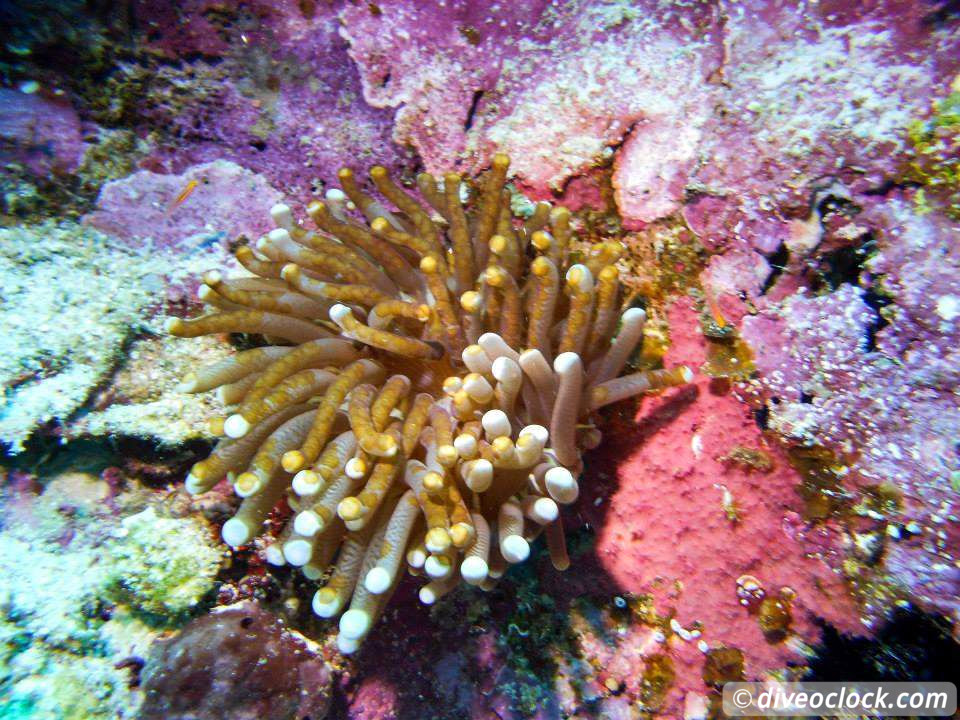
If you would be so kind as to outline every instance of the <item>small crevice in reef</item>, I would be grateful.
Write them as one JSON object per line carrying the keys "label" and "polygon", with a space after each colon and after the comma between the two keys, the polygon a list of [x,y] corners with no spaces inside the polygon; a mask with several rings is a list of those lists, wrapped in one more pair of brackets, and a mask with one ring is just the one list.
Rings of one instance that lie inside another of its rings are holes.
{"label": "small crevice in reef", "polygon": [[469,131],[473,125],[475,114],[477,112],[479,104],[483,97],[484,93],[485,92],[481,89],[474,91],[470,106],[464,122],[464,131]]}
{"label": "small crevice in reef", "polygon": [[863,281],[867,262],[876,249],[876,238],[872,233],[868,233],[856,244],[844,246],[823,254],[819,259],[817,269],[812,279],[811,287],[815,291],[821,290],[835,291],[845,283],[864,289],[862,300],[874,313],[874,319],[865,329],[863,348],[865,352],[873,352],[876,348],[876,334],[890,324],[881,310],[893,301],[880,291],[877,278],[872,278],[868,284]]}
{"label": "small crevice in reef", "polygon": [[784,272],[789,261],[789,250],[787,249],[786,244],[781,242],[781,243],[775,252],[766,257],[771,269],[761,289],[761,295],[765,295],[775,284],[778,279]]}
{"label": "small crevice in reef", "polygon": [[957,669],[960,665],[960,645],[953,638],[953,624],[943,617],[926,613],[913,606],[898,610],[871,638],[843,635],[834,627],[824,623],[821,641],[814,648],[814,654],[808,663],[809,668],[804,679],[810,681],[902,681],[906,679],[917,681],[955,681]]}

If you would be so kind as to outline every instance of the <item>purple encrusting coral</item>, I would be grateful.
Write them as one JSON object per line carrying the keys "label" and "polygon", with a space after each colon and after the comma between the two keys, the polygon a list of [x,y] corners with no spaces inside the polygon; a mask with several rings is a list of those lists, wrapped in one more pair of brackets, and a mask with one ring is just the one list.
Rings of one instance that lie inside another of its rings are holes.
{"label": "purple encrusting coral", "polygon": [[96,209],[84,218],[85,223],[132,244],[152,241],[155,248],[187,254],[205,245],[230,241],[241,235],[258,236],[271,228],[263,219],[265,212],[283,197],[262,176],[231,162],[221,160],[193,166],[181,175],[155,173],[143,169],[123,179],[107,182],[101,190]]}
{"label": "purple encrusting coral", "polygon": [[35,94],[0,88],[0,164],[6,165],[12,162],[22,163],[31,173],[38,175],[55,171],[67,172],[75,169],[79,163],[83,150],[80,120],[68,101],[64,98],[48,98]]}
{"label": "purple encrusting coral", "polygon": [[305,199],[333,176],[345,158],[358,158],[392,167],[405,162],[404,153],[390,142],[390,114],[363,103],[358,74],[347,56],[345,43],[337,36],[340,3],[284,2],[254,2],[229,9],[216,2],[197,1],[179,7],[149,2],[139,3],[139,17],[146,31],[147,45],[168,57],[157,92],[142,98],[137,113],[144,129],[163,128],[164,136],[146,161],[155,168],[179,173],[192,164],[227,158],[264,175],[274,187],[291,197]]}
{"label": "purple encrusting coral", "polygon": [[921,599],[947,613],[957,613],[960,579],[954,559],[959,538],[956,519],[960,456],[957,445],[960,377],[960,252],[956,241],[960,225],[938,214],[920,215],[902,200],[890,200],[865,214],[879,235],[875,254],[865,263],[869,275],[861,281],[889,304],[878,311],[868,303],[867,289],[846,283],[824,296],[800,292],[743,321],[743,337],[757,350],[756,363],[768,395],[778,399],[770,407],[770,424],[787,437],[806,444],[822,444],[849,460],[853,478],[861,485],[894,485],[902,495],[902,510],[888,520],[889,570]]}
{"label": "purple encrusting coral", "polygon": [[936,25],[930,9],[919,3],[893,9],[885,4],[820,3],[805,13],[791,5],[752,2],[726,5],[725,56],[722,77],[725,87],[719,107],[703,130],[702,160],[688,181],[693,194],[683,211],[684,218],[709,247],[736,245],[770,253],[789,238],[791,218],[806,218],[813,193],[836,179],[855,194],[878,188],[898,174],[898,154],[906,150],[906,128],[910,120],[926,111],[932,98],[942,95],[960,66],[960,39],[954,27]]}
{"label": "purple encrusting coral", "polygon": [[[394,139],[414,146],[431,172],[462,158],[468,170],[484,166],[496,146],[517,158],[517,181],[540,197],[562,188],[569,179],[584,172],[636,127],[639,135],[646,127],[656,139],[683,126],[683,136],[695,135],[710,112],[712,91],[704,81],[721,60],[719,14],[708,5],[676,7],[665,3],[603,4],[579,1],[559,7],[545,3],[508,4],[489,6],[463,2],[448,2],[428,12],[416,3],[394,0],[379,4],[376,14],[359,4],[344,10],[342,34],[350,41],[350,53],[361,69],[365,96],[373,106],[397,108]],[[692,162],[691,141],[677,143],[674,135],[670,154],[657,153],[650,175],[675,173]],[[654,189],[658,205],[670,212],[677,185]]]}

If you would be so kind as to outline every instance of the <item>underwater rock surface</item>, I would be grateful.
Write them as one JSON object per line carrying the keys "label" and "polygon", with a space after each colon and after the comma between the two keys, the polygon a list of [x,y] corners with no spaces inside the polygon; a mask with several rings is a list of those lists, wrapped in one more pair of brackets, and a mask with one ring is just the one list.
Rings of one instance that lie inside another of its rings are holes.
{"label": "underwater rock surface", "polygon": [[244,602],[219,609],[186,625],[175,638],[156,643],[144,667],[143,680],[145,699],[140,716],[146,720],[202,720],[228,717],[237,720],[288,720],[301,719],[321,720],[328,714],[331,673],[303,638],[290,633],[276,618],[253,603]]}
{"label": "underwater rock surface", "polygon": [[[930,645],[954,647],[960,624],[960,450],[960,255],[960,17],[950,2],[702,2],[593,0],[511,3],[315,0],[106,4],[70,2],[8,3],[0,12],[9,35],[0,46],[0,439],[4,453],[0,516],[0,715],[21,718],[245,717],[704,718],[714,716],[721,682],[842,667],[847,653],[917,672],[886,622],[929,612]],[[271,228],[268,209],[283,198],[297,214],[336,183],[338,168],[381,165],[414,193],[416,172],[455,169],[467,176],[484,171],[498,149],[512,156],[512,205],[528,215],[539,198],[568,207],[587,242],[623,239],[622,276],[650,319],[637,370],[685,362],[699,371],[694,386],[603,411],[604,446],[587,455],[582,494],[569,519],[567,539],[574,572],[557,573],[540,547],[490,593],[462,588],[426,611],[407,580],[361,653],[345,660],[308,606],[314,586],[266,563],[263,542],[226,554],[217,537],[237,503],[226,483],[196,502],[180,490],[187,467],[207,453],[208,420],[225,412],[219,398],[175,391],[185,373],[232,352],[222,339],[198,340],[189,348],[162,335],[161,318],[195,311],[193,275],[223,264],[242,234],[251,240]]]}

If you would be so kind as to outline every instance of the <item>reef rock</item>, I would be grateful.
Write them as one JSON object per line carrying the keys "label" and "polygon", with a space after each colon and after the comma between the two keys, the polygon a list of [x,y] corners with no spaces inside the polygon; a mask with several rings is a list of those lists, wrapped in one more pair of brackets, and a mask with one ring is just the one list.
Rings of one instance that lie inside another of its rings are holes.
{"label": "reef rock", "polygon": [[155,645],[144,669],[144,691],[146,696],[141,713],[142,720],[219,720],[223,718],[234,720],[322,720],[329,709],[331,673],[318,653],[303,638],[284,628],[278,619],[251,601],[219,609],[189,624],[171,640]]}
{"label": "reef rock", "polygon": [[232,162],[221,160],[191,167],[179,175],[160,174],[143,170],[122,179],[106,183],[101,190],[96,210],[84,217],[87,224],[137,246],[148,245],[187,256],[212,246],[220,248],[243,234],[256,237],[270,229],[264,220],[271,206],[283,197],[261,176]]}
{"label": "reef rock", "polygon": [[[757,350],[756,363],[765,398],[776,399],[769,404],[771,426],[797,443],[822,445],[849,461],[852,483],[865,486],[892,485],[901,495],[898,512],[888,519],[887,542],[891,547],[891,571],[908,587],[919,586],[918,598],[947,612],[955,612],[955,599],[960,589],[954,562],[960,547],[956,514],[960,460],[956,448],[956,419],[958,411],[960,321],[952,308],[960,294],[960,258],[955,240],[957,224],[937,214],[920,216],[900,201],[889,201],[866,214],[881,237],[856,286],[847,282],[827,294],[798,293],[743,321],[743,337]],[[908,543],[925,571],[919,574],[910,570],[900,543]]]}
{"label": "reef rock", "polygon": [[0,87],[0,165],[15,162],[22,164],[35,175],[53,172],[68,172],[75,169],[81,160],[83,149],[80,121],[70,102],[63,98],[51,98],[35,93],[27,93]]}

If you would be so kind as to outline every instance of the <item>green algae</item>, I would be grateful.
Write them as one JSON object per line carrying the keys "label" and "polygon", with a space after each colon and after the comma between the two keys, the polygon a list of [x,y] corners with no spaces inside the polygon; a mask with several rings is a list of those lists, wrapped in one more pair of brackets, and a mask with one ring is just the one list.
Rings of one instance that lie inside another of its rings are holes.
{"label": "green algae", "polygon": [[557,669],[557,653],[572,648],[572,639],[566,614],[558,609],[552,596],[541,592],[531,561],[509,573],[514,581],[515,604],[513,612],[505,623],[505,630],[498,635],[498,642],[515,679],[504,687],[504,692],[511,700],[516,710],[525,716],[532,716],[537,710],[552,701],[554,689],[553,682]]}
{"label": "green algae", "polygon": [[902,170],[902,180],[919,185],[913,199],[918,212],[922,214],[941,209],[953,219],[960,219],[960,143],[960,91],[954,91],[948,96],[933,103],[932,114],[928,119],[916,119],[907,128],[908,147],[905,164]]}
{"label": "green algae", "polygon": [[159,516],[154,508],[150,507],[123,520],[108,551],[114,561],[110,590],[118,599],[125,600],[135,608],[163,622],[184,617],[195,611],[203,598],[211,593],[224,553],[214,545],[209,528],[195,518],[172,518]]}

